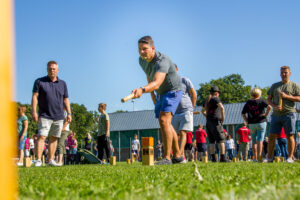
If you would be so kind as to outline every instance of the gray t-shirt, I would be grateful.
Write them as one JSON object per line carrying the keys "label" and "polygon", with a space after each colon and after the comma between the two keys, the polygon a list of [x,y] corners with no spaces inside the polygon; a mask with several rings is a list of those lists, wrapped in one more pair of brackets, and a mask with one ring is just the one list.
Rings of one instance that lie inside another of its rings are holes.
{"label": "gray t-shirt", "polygon": [[139,63],[142,68],[151,81],[155,80],[154,79],[154,74],[157,72],[167,73],[165,79],[158,90],[155,92],[159,95],[165,94],[167,92],[172,91],[176,91],[181,90],[181,79],[176,70],[175,67],[174,63],[170,60],[170,58],[161,53],[157,51],[156,51],[154,57],[151,62],[148,63],[148,62],[140,57],[139,58]]}
{"label": "gray t-shirt", "polygon": [[[288,95],[296,96],[300,96],[300,88],[298,84],[291,81],[287,82],[289,83],[284,84],[281,82],[274,83],[268,91],[267,94],[271,96],[272,98],[272,102],[276,105],[278,105],[279,104],[280,92],[283,92],[287,94]],[[273,111],[273,115],[278,116],[287,114],[291,113],[296,112],[296,102],[291,101],[283,98],[282,101],[282,111],[274,110]]]}
{"label": "gray t-shirt", "polygon": [[193,107],[192,103],[191,98],[188,92],[190,89],[194,88],[194,87],[191,81],[187,78],[186,77],[183,77],[181,78],[182,82],[182,88],[183,94],[180,102],[178,106],[175,114],[180,114],[189,111],[193,112]]}

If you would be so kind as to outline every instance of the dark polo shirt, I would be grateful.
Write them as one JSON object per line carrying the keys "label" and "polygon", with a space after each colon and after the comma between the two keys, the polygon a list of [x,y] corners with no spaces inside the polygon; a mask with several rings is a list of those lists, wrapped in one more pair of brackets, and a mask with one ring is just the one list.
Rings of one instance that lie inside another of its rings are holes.
{"label": "dark polo shirt", "polygon": [[62,80],[57,77],[57,81],[53,82],[52,83],[51,79],[47,76],[39,78],[35,81],[33,88],[33,93],[38,93],[39,118],[40,117],[41,117],[53,120],[64,120],[63,103],[64,98],[68,98],[68,92],[66,83]]}

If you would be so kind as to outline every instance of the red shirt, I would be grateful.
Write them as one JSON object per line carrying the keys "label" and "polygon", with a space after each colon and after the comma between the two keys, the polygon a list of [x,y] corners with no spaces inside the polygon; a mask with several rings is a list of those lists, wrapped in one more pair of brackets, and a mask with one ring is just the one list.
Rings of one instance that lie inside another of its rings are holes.
{"label": "red shirt", "polygon": [[201,129],[198,129],[195,133],[196,139],[196,143],[206,143],[206,142],[207,132],[206,134],[205,130]]}
{"label": "red shirt", "polygon": [[284,138],[286,138],[286,135],[283,127],[280,133],[280,134],[277,135],[278,140],[279,139]]}
{"label": "red shirt", "polygon": [[186,143],[188,144],[192,144],[192,140],[193,134],[192,132],[187,132],[186,136],[187,138]]}
{"label": "red shirt", "polygon": [[240,137],[240,142],[249,142],[250,129],[249,129],[246,127],[240,127],[242,128],[238,129],[237,133]]}

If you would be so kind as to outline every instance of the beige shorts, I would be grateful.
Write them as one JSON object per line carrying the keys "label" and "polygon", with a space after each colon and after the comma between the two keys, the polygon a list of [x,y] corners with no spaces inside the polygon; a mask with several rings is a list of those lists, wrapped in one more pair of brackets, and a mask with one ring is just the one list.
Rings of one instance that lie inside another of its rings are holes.
{"label": "beige shorts", "polygon": [[43,118],[39,118],[38,125],[38,134],[39,136],[43,136],[47,137],[49,134],[49,136],[53,136],[59,138],[60,138],[62,129],[63,127],[63,121],[65,120],[54,120]]}
{"label": "beige shorts", "polygon": [[240,150],[242,153],[246,153],[244,152],[249,151],[249,143],[247,142],[241,142],[240,145]]}

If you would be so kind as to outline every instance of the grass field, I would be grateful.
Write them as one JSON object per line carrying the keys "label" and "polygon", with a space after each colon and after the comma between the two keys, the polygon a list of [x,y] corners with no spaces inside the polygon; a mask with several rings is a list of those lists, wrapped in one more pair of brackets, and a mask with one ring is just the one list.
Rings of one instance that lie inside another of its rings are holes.
{"label": "grass field", "polygon": [[236,163],[211,163],[205,164],[198,162],[198,169],[204,180],[202,182],[197,179],[194,173],[196,167],[191,163],[178,165],[162,166],[142,166],[140,162],[130,165],[123,163],[117,163],[117,166],[101,165],[81,165],[65,166],[58,168],[53,167],[29,168],[19,168],[19,193],[20,199],[273,199],[300,199],[300,163],[289,164],[287,163],[248,163],[244,162]]}

